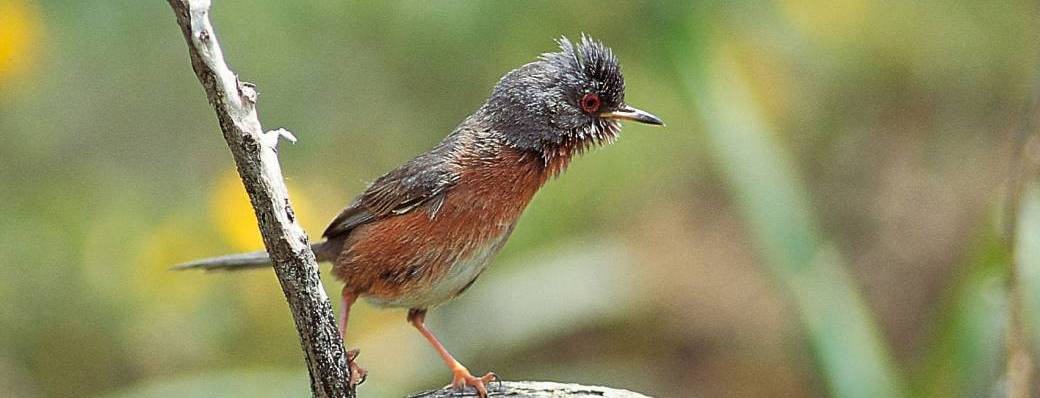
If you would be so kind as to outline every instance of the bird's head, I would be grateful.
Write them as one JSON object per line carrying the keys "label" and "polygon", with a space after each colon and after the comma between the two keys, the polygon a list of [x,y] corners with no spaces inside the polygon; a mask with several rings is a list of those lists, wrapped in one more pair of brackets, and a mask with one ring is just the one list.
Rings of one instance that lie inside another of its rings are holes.
{"label": "bird's head", "polygon": [[528,63],[504,76],[497,84],[485,108],[485,112],[496,130],[504,134],[506,140],[516,148],[550,155],[571,155],[597,144],[613,141],[618,135],[620,121],[631,121],[653,125],[664,125],[657,116],[625,104],[625,82],[618,59],[610,49],[583,33],[579,44],[573,44],[565,37],[560,38],[560,51],[544,54],[536,61]]}
{"label": "bird's head", "polygon": [[536,151],[548,155],[569,155],[582,151],[592,145],[612,142],[619,132],[619,120],[629,120],[649,124],[664,125],[656,116],[625,104],[625,83],[618,60],[609,48],[583,34],[580,43],[574,44],[565,38],[558,39],[560,52],[544,53],[538,60],[511,71],[498,82],[484,109],[497,131],[503,133],[509,144],[520,149]]}

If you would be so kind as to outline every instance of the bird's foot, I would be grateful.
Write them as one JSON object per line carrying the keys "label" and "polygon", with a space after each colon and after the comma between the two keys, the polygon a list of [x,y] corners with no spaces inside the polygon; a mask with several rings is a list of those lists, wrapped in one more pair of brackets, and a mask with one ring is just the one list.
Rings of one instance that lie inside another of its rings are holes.
{"label": "bird's foot", "polygon": [[487,385],[499,379],[494,373],[490,372],[481,377],[473,376],[463,365],[453,369],[454,376],[451,387],[458,392],[465,392],[466,387],[473,387],[481,398],[488,398],[488,393]]}
{"label": "bird's foot", "polygon": [[348,383],[353,387],[361,384],[367,379],[367,371],[359,366],[357,364],[355,360],[359,354],[359,349],[351,349],[346,353],[350,371],[350,375]]}

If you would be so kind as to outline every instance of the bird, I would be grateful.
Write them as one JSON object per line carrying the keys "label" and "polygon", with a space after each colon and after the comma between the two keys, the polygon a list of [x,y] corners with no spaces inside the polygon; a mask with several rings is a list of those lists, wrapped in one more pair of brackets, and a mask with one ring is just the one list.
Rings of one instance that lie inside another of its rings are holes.
{"label": "bird", "polygon": [[[408,309],[407,319],[436,351],[453,373],[451,387],[460,392],[472,388],[483,398],[488,397],[488,385],[498,378],[492,371],[478,378],[456,360],[425,325],[427,311],[460,295],[474,283],[505,244],[536,192],[548,181],[560,175],[578,154],[612,143],[619,137],[621,120],[664,126],[662,120],[625,102],[625,82],[619,62],[611,48],[583,33],[576,43],[563,36],[557,40],[559,51],[549,52],[505,74],[494,87],[488,99],[433,148],[376,179],[328,224],[322,235],[324,241],[311,245],[318,261],[332,262],[331,273],[343,283],[338,329],[344,338],[351,307],[360,297],[380,307]],[[273,262],[264,251],[201,259],[179,265],[175,269],[234,270],[267,267]],[[354,349],[347,356],[352,365],[351,385],[363,383],[366,373],[353,363],[359,351]]]}

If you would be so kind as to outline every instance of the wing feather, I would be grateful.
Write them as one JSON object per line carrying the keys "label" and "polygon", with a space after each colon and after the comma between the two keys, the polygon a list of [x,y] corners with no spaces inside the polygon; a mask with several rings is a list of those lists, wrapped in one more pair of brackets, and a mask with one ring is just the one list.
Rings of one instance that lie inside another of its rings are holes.
{"label": "wing feather", "polygon": [[431,218],[435,216],[443,197],[452,186],[458,182],[459,175],[447,158],[437,150],[420,156],[381,177],[374,182],[333,220],[323,233],[324,238],[332,238],[347,235],[357,226],[387,217],[406,213],[422,206],[432,199],[430,213]]}

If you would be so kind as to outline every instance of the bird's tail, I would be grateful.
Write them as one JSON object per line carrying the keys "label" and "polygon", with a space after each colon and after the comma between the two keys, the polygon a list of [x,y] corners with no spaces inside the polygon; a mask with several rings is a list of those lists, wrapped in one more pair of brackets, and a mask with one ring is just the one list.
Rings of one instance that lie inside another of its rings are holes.
{"label": "bird's tail", "polygon": [[[175,265],[171,270],[186,270],[191,269],[195,270],[216,271],[236,271],[270,267],[273,263],[266,251],[257,251],[200,259]],[[331,259],[329,255],[327,242],[312,244],[311,248],[317,256],[317,261],[328,261]]]}

